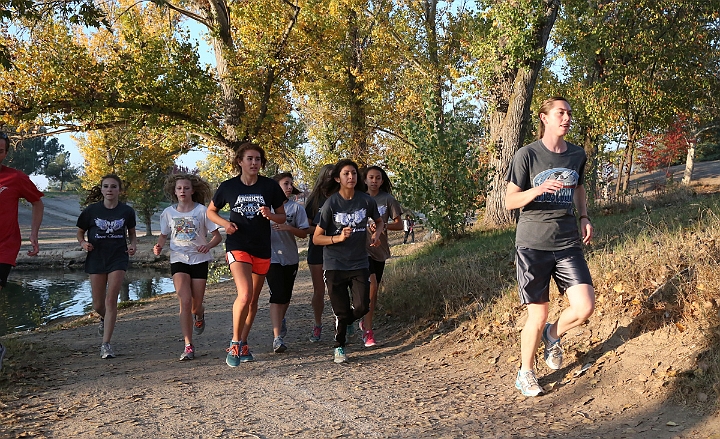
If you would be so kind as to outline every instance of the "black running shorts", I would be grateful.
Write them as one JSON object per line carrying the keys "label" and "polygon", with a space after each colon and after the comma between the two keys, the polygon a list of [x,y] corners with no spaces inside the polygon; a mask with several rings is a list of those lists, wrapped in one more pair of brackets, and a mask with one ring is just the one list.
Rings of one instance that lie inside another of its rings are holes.
{"label": "black running shorts", "polygon": [[369,257],[369,267],[370,275],[375,274],[376,280],[378,284],[381,282],[383,276],[385,265],[385,261],[379,261],[375,260],[371,257]]}
{"label": "black running shorts", "polygon": [[269,303],[282,304],[288,304],[291,300],[294,284],[298,269],[299,264],[287,265],[282,265],[278,263],[272,263],[266,276],[266,278],[270,292],[270,296]]}
{"label": "black running shorts", "polygon": [[3,263],[0,263],[0,287],[5,287],[7,284],[8,277],[12,267],[12,265]]}
{"label": "black running shorts", "polygon": [[175,275],[177,273],[184,273],[190,275],[191,279],[207,279],[209,270],[209,262],[206,261],[201,263],[192,265],[180,262],[171,263],[171,275]]}
{"label": "black running shorts", "polygon": [[567,289],[573,286],[583,284],[592,285],[592,278],[581,248],[573,247],[557,251],[546,251],[530,249],[523,247],[516,247],[516,265],[520,299],[522,304],[535,303],[549,303],[549,292],[550,278],[554,279],[560,293],[564,294]]}

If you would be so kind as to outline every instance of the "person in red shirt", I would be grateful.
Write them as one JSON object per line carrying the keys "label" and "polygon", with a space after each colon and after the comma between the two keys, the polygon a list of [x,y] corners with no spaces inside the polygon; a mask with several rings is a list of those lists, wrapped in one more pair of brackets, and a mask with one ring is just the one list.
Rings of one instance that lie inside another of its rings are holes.
{"label": "person in red shirt", "polygon": [[[26,253],[30,256],[35,256],[39,253],[38,235],[43,216],[44,206],[41,199],[43,195],[27,175],[20,171],[6,166],[2,164],[7,155],[10,146],[9,139],[6,133],[0,131],[0,205],[4,207],[0,211],[0,222],[5,226],[0,228],[0,291],[6,284],[11,268],[16,265],[16,261],[21,245],[21,236],[18,219],[18,204],[20,199],[25,198],[32,206],[32,217],[30,239],[32,249]],[[2,361],[6,352],[4,346],[0,345],[0,370],[2,366]]]}

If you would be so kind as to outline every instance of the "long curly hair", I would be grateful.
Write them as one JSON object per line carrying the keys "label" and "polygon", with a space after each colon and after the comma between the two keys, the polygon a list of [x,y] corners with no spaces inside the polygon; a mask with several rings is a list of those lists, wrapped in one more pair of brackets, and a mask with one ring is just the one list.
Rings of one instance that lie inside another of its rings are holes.
{"label": "long curly hair", "polygon": [[104,200],[104,197],[101,191],[101,187],[104,180],[109,179],[115,180],[118,184],[120,193],[119,196],[119,200],[123,202],[125,201],[126,197],[124,190],[124,186],[123,182],[119,176],[115,174],[108,174],[100,178],[100,183],[97,185],[92,187],[87,193],[85,198],[82,203],[83,207],[84,206]]}
{"label": "long curly hair", "polygon": [[179,180],[186,180],[190,181],[193,189],[192,200],[195,202],[206,205],[210,200],[212,195],[212,191],[209,184],[200,177],[194,174],[183,173],[173,174],[167,176],[164,185],[164,192],[174,204],[179,201],[175,192],[175,186]]}

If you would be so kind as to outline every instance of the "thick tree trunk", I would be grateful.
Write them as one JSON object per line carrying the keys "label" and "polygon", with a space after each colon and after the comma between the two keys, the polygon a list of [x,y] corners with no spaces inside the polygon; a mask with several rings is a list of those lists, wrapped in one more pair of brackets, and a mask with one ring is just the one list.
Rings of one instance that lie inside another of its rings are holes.
{"label": "thick tree trunk", "polygon": [[244,138],[244,130],[241,125],[245,111],[245,105],[242,95],[232,83],[232,75],[228,61],[235,49],[231,32],[230,15],[227,3],[223,0],[212,0],[207,3],[210,9],[206,11],[206,19],[215,26],[210,33],[216,64],[216,70],[223,98],[223,107],[224,137],[229,143],[227,147],[231,149],[236,149],[242,141],[249,140]]}
{"label": "thick tree trunk", "polygon": [[367,165],[368,141],[367,115],[365,109],[366,104],[364,97],[365,91],[364,82],[362,76],[364,72],[363,57],[363,47],[358,24],[356,10],[350,9],[348,16],[348,32],[347,37],[350,53],[347,73],[349,98],[352,151],[351,153],[361,166]]}
{"label": "thick tree trunk", "polygon": [[536,77],[530,70],[518,72],[518,76],[513,85],[512,99],[503,112],[501,107],[490,116],[490,127],[491,139],[494,143],[495,153],[490,161],[494,171],[491,183],[491,188],[486,201],[486,207],[485,222],[490,225],[503,225],[512,223],[515,219],[515,213],[506,210],[504,201],[507,184],[505,179],[514,154],[522,145],[529,122],[529,108]]}
{"label": "thick tree trunk", "polygon": [[[486,201],[485,224],[497,226],[511,224],[515,219],[515,213],[506,210],[504,201],[507,184],[505,179],[509,166],[516,151],[521,147],[530,124],[530,108],[533,92],[542,63],[542,57],[538,59],[528,59],[524,66],[509,71],[499,72],[494,95],[489,100],[489,107],[495,110],[489,115],[490,143],[496,150],[490,162],[494,169],[490,189]],[[537,29],[535,47],[544,53],[550,33],[557,17],[559,2],[547,1],[542,19],[533,22]]]}
{"label": "thick tree trunk", "polygon": [[152,236],[152,212],[146,212],[148,211],[144,212],[143,213],[143,218],[145,225],[146,229],[145,236]]}

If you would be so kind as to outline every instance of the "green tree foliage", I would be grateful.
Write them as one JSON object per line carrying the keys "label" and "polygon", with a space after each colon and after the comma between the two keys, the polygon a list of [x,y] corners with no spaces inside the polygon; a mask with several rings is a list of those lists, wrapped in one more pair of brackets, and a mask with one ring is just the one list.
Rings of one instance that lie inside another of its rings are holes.
{"label": "green tree foliage", "polygon": [[531,125],[530,107],[537,78],[544,61],[546,46],[560,7],[560,1],[534,0],[516,0],[510,1],[482,0],[477,2],[477,11],[466,14],[463,29],[462,43],[471,66],[464,72],[473,79],[467,82],[471,91],[488,105],[487,123],[489,136],[486,142],[487,150],[491,152],[490,162],[494,170],[485,212],[485,222],[489,224],[510,224],[514,219],[512,213],[504,209],[504,200],[506,188],[505,176],[514,154],[523,144]]}
{"label": "green tree foliage", "polygon": [[18,142],[10,149],[7,164],[29,175],[34,174],[44,174],[49,164],[54,162],[58,154],[62,153],[64,146],[60,144],[56,138],[39,137],[35,137]]}
{"label": "green tree foliage", "polygon": [[6,123],[17,126],[19,131],[31,132],[36,125],[56,127],[55,132],[66,132],[123,127],[129,124],[157,129],[197,131],[202,127],[204,135],[212,137],[212,111],[208,104],[213,101],[216,85],[211,73],[199,65],[197,48],[190,40],[187,32],[178,27],[177,16],[170,15],[152,5],[146,7],[110,3],[106,10],[113,29],[90,30],[71,26],[64,22],[48,20],[37,23],[16,23],[20,33],[0,32],[0,39],[12,47],[15,55],[13,69],[0,72],[1,97],[0,116]]}
{"label": "green tree foliage", "polygon": [[[0,23],[4,24],[13,20],[18,20],[22,19],[36,21],[42,20],[51,17],[57,17],[76,24],[82,24],[88,26],[99,27],[102,23],[106,24],[103,11],[92,0],[62,0],[49,2],[30,0],[0,0]],[[0,65],[6,69],[12,68],[13,54],[10,47],[0,41]]]}
{"label": "green tree foliage", "polygon": [[471,107],[467,105],[459,105],[453,112],[444,114],[445,126],[444,134],[440,137],[427,120],[432,120],[432,116],[408,122],[405,127],[405,133],[412,144],[402,164],[391,158],[391,165],[395,170],[397,195],[400,202],[405,206],[425,214],[431,228],[446,240],[460,236],[465,230],[465,217],[473,214],[481,206],[483,199],[479,194],[485,193],[488,171],[487,166],[479,162],[478,140],[481,134],[481,122],[475,118]]}
{"label": "green tree foliage", "polygon": [[567,65],[567,89],[575,95],[568,97],[584,107],[587,116],[586,125],[594,141],[603,141],[602,134],[625,145],[619,165],[621,176],[617,181],[616,194],[626,190],[630,173],[636,158],[636,145],[645,135],[667,129],[679,113],[695,113],[708,102],[709,81],[717,82],[718,57],[717,42],[720,36],[717,22],[720,2],[713,0],[700,2],[692,0],[594,1],[569,0],[564,3],[563,17],[558,23],[555,41]]}
{"label": "green tree foliage", "polygon": [[78,140],[78,146],[85,159],[85,172],[82,186],[87,190],[100,183],[101,176],[111,173],[117,174],[124,182],[124,189],[127,199],[133,206],[140,219],[145,225],[147,237],[152,234],[151,220],[160,203],[164,199],[163,186],[164,179],[174,166],[174,162],[180,151],[183,138],[181,134],[169,137],[166,132],[157,133],[146,129],[136,131],[131,127],[126,128],[91,132]]}
{"label": "green tree foliage", "polygon": [[49,163],[45,170],[46,177],[54,184],[59,184],[59,190],[62,191],[65,189],[65,184],[75,181],[79,178],[80,170],[72,165],[69,159],[70,153],[68,152],[60,152],[51,163]]}

